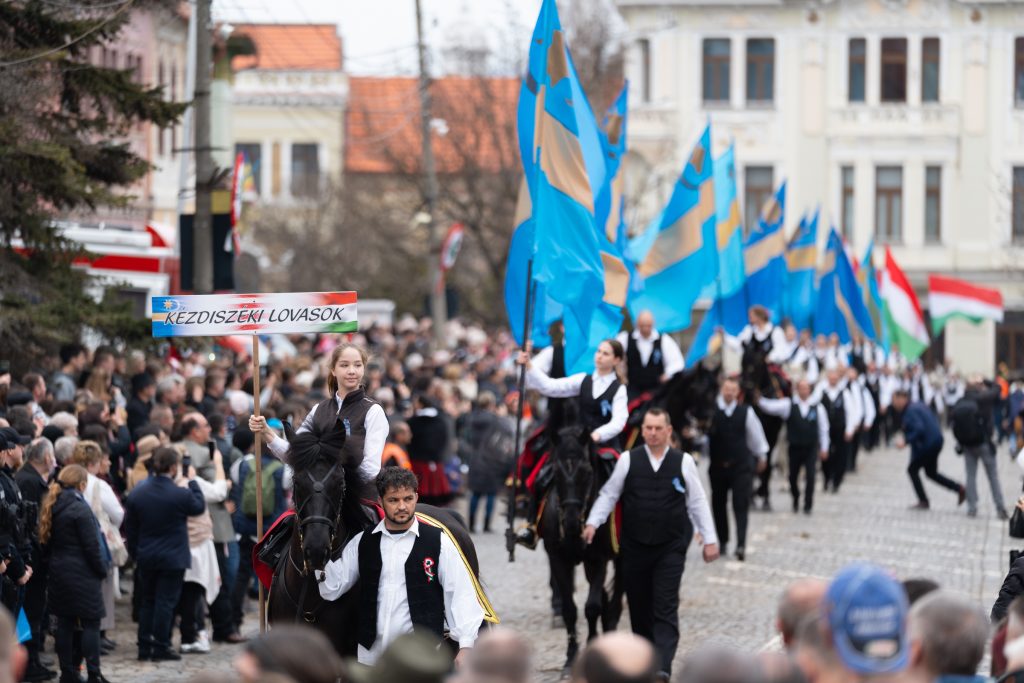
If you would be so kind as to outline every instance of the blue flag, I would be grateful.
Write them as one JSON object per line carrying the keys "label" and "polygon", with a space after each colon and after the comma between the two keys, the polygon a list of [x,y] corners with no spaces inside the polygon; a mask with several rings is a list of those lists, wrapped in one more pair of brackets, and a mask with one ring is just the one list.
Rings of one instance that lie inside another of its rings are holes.
{"label": "blue flag", "polygon": [[868,246],[860,268],[857,274],[857,279],[864,297],[864,301],[876,333],[875,339],[887,352],[889,347],[886,328],[883,313],[884,308],[880,293],[878,276],[873,260],[873,254],[874,244],[872,239]]}
{"label": "blue flag", "polygon": [[674,187],[668,204],[642,234],[630,241],[626,255],[636,263],[637,285],[630,293],[629,310],[634,317],[644,310],[651,310],[660,330],[670,332],[686,328],[690,325],[692,307],[706,285],[714,281],[717,269],[715,202],[710,130],[709,125],[703,132]]}
{"label": "blue flag", "polygon": [[875,339],[875,331],[861,292],[841,239],[833,227],[829,236],[824,269],[819,284],[818,300],[814,320],[815,333],[828,335],[836,332],[842,343],[848,343],[854,334],[861,334],[866,338]]}
{"label": "blue flag", "polygon": [[817,235],[819,212],[816,210],[812,218],[802,217],[798,228],[787,245],[786,254],[786,281],[783,311],[783,316],[789,318],[798,330],[811,329],[816,299],[815,285],[817,262]]}
{"label": "blue flag", "polygon": [[774,323],[781,320],[783,295],[786,269],[784,226],[786,185],[784,181],[775,194],[762,209],[756,229],[752,230],[745,243],[744,254],[746,276],[747,306],[759,304],[767,308]]}
{"label": "blue flag", "polygon": [[714,162],[714,175],[716,214],[716,237],[718,256],[716,295],[721,298],[727,297],[739,291],[744,285],[746,278],[743,253],[743,229],[737,190],[734,149],[734,144]]}
{"label": "blue flag", "polygon": [[[551,321],[551,309],[560,306],[564,328],[567,372],[585,371],[593,364],[588,355],[592,319],[604,295],[604,275],[594,214],[595,198],[605,183],[606,170],[597,124],[580,85],[563,34],[554,0],[544,0],[531,42],[528,69],[522,85],[518,110],[519,143],[530,203],[521,202],[522,211],[510,253],[509,272],[522,274],[524,285],[506,285],[506,303],[513,327],[523,325],[512,320],[513,310],[523,311],[531,291],[541,313],[533,318],[533,327]],[[533,283],[526,287],[523,260],[533,256]]]}

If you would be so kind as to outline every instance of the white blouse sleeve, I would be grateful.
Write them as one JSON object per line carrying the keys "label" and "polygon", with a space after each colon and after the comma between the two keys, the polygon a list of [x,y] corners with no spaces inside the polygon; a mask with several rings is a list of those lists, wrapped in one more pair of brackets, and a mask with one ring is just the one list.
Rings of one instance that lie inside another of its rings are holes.
{"label": "white blouse sleeve", "polygon": [[565,398],[579,395],[581,386],[588,373],[579,373],[563,378],[554,379],[532,367],[526,375],[526,388],[536,390],[547,397],[556,398]]}
{"label": "white blouse sleeve", "polygon": [[390,425],[382,407],[378,404],[374,404],[367,413],[365,419],[365,429],[366,433],[364,445],[364,457],[358,469],[367,481],[373,481],[381,470],[382,456],[386,440],[389,434]]}

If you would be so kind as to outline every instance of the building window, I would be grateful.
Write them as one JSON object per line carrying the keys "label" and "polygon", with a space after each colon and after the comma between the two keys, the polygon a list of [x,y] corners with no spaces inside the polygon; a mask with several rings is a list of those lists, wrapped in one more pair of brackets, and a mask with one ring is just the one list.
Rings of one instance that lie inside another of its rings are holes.
{"label": "building window", "polygon": [[258,143],[237,143],[235,147],[235,153],[236,157],[240,152],[245,157],[244,162],[249,168],[251,172],[252,182],[252,187],[248,188],[243,184],[243,191],[247,190],[256,195],[260,195],[261,185],[261,145]]}
{"label": "building window", "polygon": [[1015,39],[1015,58],[1014,81],[1015,102],[1018,107],[1024,107],[1024,37],[1019,37]]}
{"label": "building window", "polygon": [[640,73],[640,101],[646,103],[651,102],[651,49],[650,40],[646,38],[642,38],[637,41],[637,47],[639,55]]}
{"label": "building window", "polygon": [[902,168],[881,166],[876,168],[876,238],[882,243],[899,243],[902,238]]}
{"label": "building window", "polygon": [[291,152],[291,194],[295,197],[313,198],[318,195],[320,176],[318,156],[318,146],[314,144],[293,144]]}
{"label": "building window", "polygon": [[849,42],[848,67],[848,102],[864,102],[866,89],[866,40],[862,38],[851,38]]}
{"label": "building window", "polygon": [[773,168],[769,166],[749,166],[745,168],[744,181],[744,226],[745,234],[749,234],[759,223],[762,208],[772,198],[773,190]]}
{"label": "building window", "polygon": [[889,38],[881,40],[881,102],[906,102],[907,65],[907,38]]}
{"label": "building window", "polygon": [[748,102],[772,102],[774,87],[774,67],[775,47],[773,39],[747,39],[746,64],[747,68],[746,77],[746,94]]}
{"label": "building window", "polygon": [[730,98],[730,39],[703,39],[703,97],[705,102],[728,102]]}
{"label": "building window", "polygon": [[842,166],[841,169],[841,213],[840,226],[841,234],[844,238],[851,239],[854,225],[854,168],[851,166]]}
{"label": "building window", "polygon": [[1014,242],[1024,242],[1024,167],[1014,167],[1013,171],[1012,186],[1012,234]]}
{"label": "building window", "polygon": [[924,38],[922,45],[922,102],[938,102],[940,98],[940,43],[939,38]]}
{"label": "building window", "polygon": [[928,166],[925,170],[925,226],[924,235],[926,243],[935,244],[941,242],[941,166]]}

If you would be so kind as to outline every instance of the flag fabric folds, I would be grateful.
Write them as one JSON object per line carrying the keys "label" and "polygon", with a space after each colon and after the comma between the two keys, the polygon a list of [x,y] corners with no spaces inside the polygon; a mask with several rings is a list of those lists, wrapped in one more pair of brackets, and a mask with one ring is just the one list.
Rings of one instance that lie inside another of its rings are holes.
{"label": "flag fabric folds", "polygon": [[891,254],[891,250],[887,246],[885,264],[880,292],[883,303],[883,316],[889,336],[890,345],[898,345],[898,350],[909,360],[914,361],[929,347],[930,340],[918,299],[905,275]]}
{"label": "flag fabric folds", "polygon": [[874,251],[873,239],[868,246],[860,268],[857,273],[857,279],[860,286],[866,307],[876,332],[876,340],[884,349],[888,350],[888,342],[886,328],[882,311],[883,306],[879,289],[879,274],[874,265],[873,255]]}
{"label": "flag fabric folds", "polygon": [[668,332],[684,329],[690,325],[692,307],[706,285],[713,281],[717,270],[716,213],[710,129],[709,125],[702,133],[674,186],[669,202],[643,233],[630,241],[626,255],[636,263],[637,286],[631,290],[628,307],[634,318],[643,310],[651,310],[660,330]]}
{"label": "flag fabric folds", "polygon": [[984,319],[1002,323],[1004,315],[1003,300],[1000,290],[980,287],[961,280],[935,275],[929,275],[929,299],[928,303],[933,334],[937,336],[941,333],[948,321],[953,318],[960,318],[979,325]]}
{"label": "flag fabric folds", "polygon": [[817,233],[819,214],[817,210],[812,217],[802,216],[798,227],[786,247],[786,264],[785,293],[783,299],[783,317],[789,318],[798,330],[811,329],[816,299],[815,279],[817,264]]}
{"label": "flag fabric folds", "polygon": [[855,334],[870,339],[876,339],[876,333],[841,238],[833,227],[829,236],[826,261],[831,270],[824,271],[819,283],[817,305],[814,320],[814,332],[825,335],[836,333],[842,343],[848,343]]}
{"label": "flag fabric folds", "polygon": [[746,277],[746,302],[748,306],[758,304],[767,308],[773,321],[777,323],[781,321],[786,269],[786,244],[784,234],[786,183],[783,182],[772,198],[763,206],[756,229],[751,230],[744,247],[744,258]]}
{"label": "flag fabric folds", "polygon": [[715,288],[717,297],[722,298],[731,296],[742,288],[746,279],[743,252],[743,228],[736,183],[734,144],[714,162],[714,180],[716,215],[716,241],[718,253],[717,281]]}
{"label": "flag fabric folds", "polygon": [[[523,314],[530,294],[538,304],[530,325],[533,330],[552,321],[553,309],[560,307],[565,332],[566,369],[571,372],[586,370],[592,365],[588,353],[592,319],[604,295],[604,273],[594,213],[595,200],[607,178],[598,126],[580,85],[563,34],[554,0],[544,0],[531,41],[528,67],[520,93],[517,125],[528,200],[521,200],[506,276],[506,306],[513,329],[523,327],[523,315],[516,321],[515,310]],[[525,273],[531,257],[533,261],[533,282],[527,287]],[[509,281],[518,274],[523,284]]]}

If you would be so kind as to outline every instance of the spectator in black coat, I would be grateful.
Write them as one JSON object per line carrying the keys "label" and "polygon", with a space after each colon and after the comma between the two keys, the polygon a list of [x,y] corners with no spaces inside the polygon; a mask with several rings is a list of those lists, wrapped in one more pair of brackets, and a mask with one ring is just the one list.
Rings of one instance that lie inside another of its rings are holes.
{"label": "spectator in black coat", "polygon": [[512,467],[513,431],[509,421],[496,413],[496,397],[491,392],[482,392],[477,399],[477,408],[466,416],[459,437],[459,453],[463,463],[468,465],[468,487],[471,492],[469,512],[469,528],[472,533],[476,528],[478,507],[482,499],[485,504],[483,530],[490,533],[496,497]]}
{"label": "spectator in black coat", "polygon": [[[48,572],[48,564],[41,550],[37,535],[30,532],[34,571],[25,588],[23,605],[32,634],[32,639],[25,644],[28,654],[28,667],[22,679],[26,681],[48,680],[54,673],[41,664],[40,654],[44,637],[43,620],[46,610],[46,596]],[[38,513],[48,492],[48,482],[56,464],[53,444],[45,436],[34,440],[25,450],[25,463],[13,477],[21,492],[24,503],[34,506],[34,513]],[[37,514],[30,514],[25,523],[35,526]]]}
{"label": "spectator in black coat", "polygon": [[1024,554],[1014,561],[1003,582],[991,611],[990,618],[992,623],[996,624],[1006,617],[1011,603],[1017,596],[1024,594]]}
{"label": "spectator in black coat", "polygon": [[107,683],[100,670],[100,621],[105,615],[101,587],[108,570],[110,557],[102,538],[98,523],[83,495],[89,476],[82,466],[69,465],[62,469],[57,481],[51,485],[40,514],[40,542],[49,552],[48,600],[51,614],[57,617],[56,649],[61,667],[60,683],[79,682],[78,673],[81,658],[85,657],[89,683]]}
{"label": "spectator in black coat", "polygon": [[444,461],[449,453],[450,441],[450,430],[448,422],[431,400],[423,394],[419,394],[414,397],[415,414],[407,421],[413,436],[408,449],[413,471],[419,482],[419,495],[422,503],[436,505],[445,505],[452,497],[452,491],[444,470]]}
{"label": "spectator in black coat", "polygon": [[156,383],[152,376],[144,372],[134,375],[131,379],[132,396],[126,404],[127,422],[127,427],[133,438],[137,438],[136,430],[149,423],[151,412],[154,406],[154,400],[156,393]]}
{"label": "spectator in black coat", "polygon": [[152,476],[133,489],[126,502],[126,530],[128,550],[137,562],[137,589],[140,599],[138,633],[139,661],[179,660],[180,656],[171,646],[171,630],[176,606],[180,597],[185,571],[191,563],[187,523],[187,517],[201,514],[206,507],[202,492],[195,480],[195,470],[190,466],[187,472],[188,488],[181,488],[175,484],[181,465],[181,454],[174,447],[160,447],[151,458]]}

